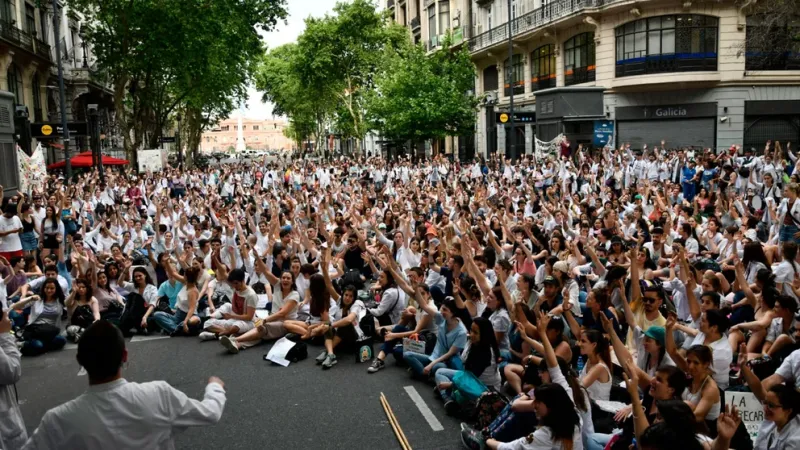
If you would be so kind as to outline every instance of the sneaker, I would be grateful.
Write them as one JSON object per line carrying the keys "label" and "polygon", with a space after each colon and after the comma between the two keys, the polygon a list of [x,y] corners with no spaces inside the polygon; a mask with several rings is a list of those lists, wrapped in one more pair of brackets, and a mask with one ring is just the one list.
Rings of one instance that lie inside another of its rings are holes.
{"label": "sneaker", "polygon": [[372,365],[368,368],[368,373],[375,373],[384,368],[385,368],[385,362],[379,359],[380,358],[375,358],[373,361]]}
{"label": "sneaker", "polygon": [[221,345],[227,349],[229,353],[234,354],[238,354],[240,350],[237,343],[234,340],[227,336],[222,336],[220,340]]}
{"label": "sneaker", "polygon": [[218,339],[217,335],[211,332],[203,331],[197,336],[199,337],[201,341],[207,341],[214,340]]}
{"label": "sneaker", "polygon": [[335,354],[330,353],[332,354],[327,354],[322,365],[323,370],[326,370],[331,368],[332,366],[337,364],[337,359],[335,355]]}
{"label": "sneaker", "polygon": [[462,432],[465,431],[469,431],[474,429],[466,422],[461,422],[460,424],[460,428]]}
{"label": "sneaker", "polygon": [[482,434],[475,430],[463,430],[461,433],[461,440],[464,447],[470,450],[485,450],[485,441]]}
{"label": "sneaker", "polygon": [[438,387],[438,385],[436,386],[434,386],[433,391],[435,398],[441,400],[442,398],[440,390]]}
{"label": "sneaker", "polygon": [[317,365],[319,365],[323,363],[326,359],[328,354],[327,351],[322,351],[316,358],[315,360]]}
{"label": "sneaker", "polygon": [[448,400],[450,401],[445,402],[444,407],[447,415],[451,416],[455,416],[458,412],[459,411],[459,407],[458,403],[453,400]]}

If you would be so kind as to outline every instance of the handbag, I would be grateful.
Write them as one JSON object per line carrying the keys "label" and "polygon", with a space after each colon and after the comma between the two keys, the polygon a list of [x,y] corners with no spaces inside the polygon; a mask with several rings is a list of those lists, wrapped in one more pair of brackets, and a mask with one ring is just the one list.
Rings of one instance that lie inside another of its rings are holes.
{"label": "handbag", "polygon": [[170,303],[168,297],[164,296],[160,297],[159,297],[155,310],[167,313],[172,314],[172,310],[170,307]]}

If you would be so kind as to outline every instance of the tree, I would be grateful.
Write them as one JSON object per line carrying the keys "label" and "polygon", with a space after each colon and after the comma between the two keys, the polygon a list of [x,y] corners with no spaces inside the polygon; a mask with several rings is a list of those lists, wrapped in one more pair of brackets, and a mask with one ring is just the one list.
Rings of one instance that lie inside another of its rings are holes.
{"label": "tree", "polygon": [[323,142],[326,131],[329,126],[336,100],[332,90],[321,85],[317,86],[306,85],[302,75],[306,68],[302,66],[304,61],[300,54],[299,45],[291,43],[278,47],[266,53],[260,62],[255,79],[257,89],[264,92],[262,100],[273,104],[273,114],[289,116],[291,138],[302,148],[302,142],[312,136],[316,142]]}
{"label": "tree", "polygon": [[366,120],[366,110],[365,101],[367,93],[374,88],[373,74],[381,64],[387,49],[398,48],[408,41],[407,31],[398,25],[389,22],[385,13],[378,11],[375,3],[370,0],[355,0],[349,3],[341,2],[334,7],[334,15],[328,15],[320,19],[310,18],[306,20],[306,30],[298,39],[298,60],[297,65],[304,87],[312,91],[315,98],[334,98],[337,130],[342,136],[356,138],[359,151],[361,141],[369,130],[369,124]]}
{"label": "tree", "polygon": [[744,9],[747,16],[746,38],[738,50],[739,54],[746,53],[746,70],[783,70],[800,68],[800,3],[796,0],[770,0],[759,2],[750,2],[750,6]]}
{"label": "tree", "polygon": [[387,139],[418,141],[472,133],[479,101],[474,95],[475,68],[466,48],[451,52],[449,36],[442,48],[429,55],[421,45],[408,46],[387,56],[387,62],[375,76],[376,89],[370,93],[367,108],[372,125]]}
{"label": "tree", "polygon": [[264,53],[259,31],[271,30],[286,13],[284,0],[178,0],[167,2],[152,0],[70,0],[70,7],[84,16],[86,39],[92,44],[98,65],[113,83],[117,121],[120,125],[129,159],[135,160],[135,150],[145,143],[154,146],[179,110],[188,116],[182,134],[186,134],[189,147],[194,150],[203,129],[219,118],[227,115],[244,95],[246,85],[252,77],[255,60]]}

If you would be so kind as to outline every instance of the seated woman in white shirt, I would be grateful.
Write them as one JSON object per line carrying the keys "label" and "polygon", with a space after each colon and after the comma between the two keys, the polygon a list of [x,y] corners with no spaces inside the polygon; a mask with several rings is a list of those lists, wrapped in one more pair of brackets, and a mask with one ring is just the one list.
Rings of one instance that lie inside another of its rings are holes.
{"label": "seated woman in white shirt", "polygon": [[596,330],[586,330],[581,333],[579,345],[581,353],[587,360],[579,375],[582,384],[586,389],[593,400],[599,400],[608,401],[610,398],[610,393],[612,385],[612,378],[610,368],[612,364],[610,354],[610,344],[606,337],[600,332]]}

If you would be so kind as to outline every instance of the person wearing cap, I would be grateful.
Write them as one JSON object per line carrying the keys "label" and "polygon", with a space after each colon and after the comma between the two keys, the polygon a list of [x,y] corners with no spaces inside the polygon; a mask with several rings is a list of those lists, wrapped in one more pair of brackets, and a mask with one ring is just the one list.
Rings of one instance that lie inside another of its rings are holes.
{"label": "person wearing cap", "polygon": [[[563,290],[562,294],[564,299],[568,299],[573,317],[582,318],[581,305],[579,299],[579,288],[578,284],[572,277],[569,268],[569,264],[565,261],[558,261],[553,266],[553,276],[560,284]],[[552,315],[562,315],[562,303],[549,312]]]}
{"label": "person wearing cap", "polygon": [[[258,298],[253,288],[247,285],[245,281],[246,273],[241,269],[233,269],[227,276],[226,282],[233,288],[233,297],[230,303],[225,303],[215,310],[211,316],[203,325],[203,331],[199,335],[200,340],[214,340],[221,336],[239,335],[254,328],[253,318],[254,319]],[[223,264],[217,265],[217,271],[221,271],[224,276],[228,268]]]}

